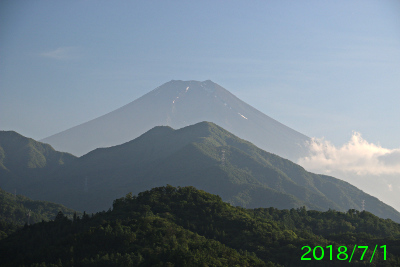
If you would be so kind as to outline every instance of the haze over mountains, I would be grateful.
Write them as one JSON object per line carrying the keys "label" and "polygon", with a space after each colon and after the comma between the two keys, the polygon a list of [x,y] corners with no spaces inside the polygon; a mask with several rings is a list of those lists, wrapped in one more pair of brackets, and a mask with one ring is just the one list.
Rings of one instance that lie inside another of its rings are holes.
{"label": "haze over mountains", "polygon": [[154,127],[164,125],[177,129],[203,121],[209,121],[215,123],[225,129],[267,151],[295,161],[309,152],[304,143],[310,140],[308,137],[278,122],[237,98],[227,90],[215,83],[209,80],[203,82],[195,81],[179,81],[173,80],[162,85],[134,101],[114,111],[95,119],[46,138],[40,141],[51,144],[56,150],[69,152],[75,155],[80,156],[99,147],[107,147],[127,142],[135,138]]}
{"label": "haze over mountains", "polygon": [[[178,186],[183,185],[193,185],[212,193],[219,194],[225,199],[235,204],[250,207],[262,206],[267,202],[272,206],[283,208],[297,207],[304,205],[309,208],[323,210],[330,208],[344,211],[349,208],[360,209],[363,193],[361,195],[346,185],[344,190],[337,184],[333,185],[325,181],[327,176],[313,176],[295,164],[291,172],[287,173],[286,167],[275,166],[283,163],[282,159],[275,159],[273,164],[269,162],[271,157],[263,158],[261,166],[253,161],[253,148],[242,151],[243,147],[234,147],[248,156],[241,159],[257,169],[253,169],[242,162],[238,162],[229,167],[220,168],[221,149],[226,150],[227,155],[232,152],[226,139],[233,134],[251,142],[260,148],[296,162],[300,158],[309,155],[308,137],[280,123],[248,105],[220,86],[210,81],[176,81],[172,80],[160,86],[138,99],[110,113],[57,134],[44,139],[58,150],[70,152],[83,157],[77,158],[71,154],[55,151],[51,146],[29,139],[19,142],[23,137],[16,133],[6,132],[2,133],[3,137],[10,135],[10,141],[5,143],[0,154],[0,181],[5,189],[10,190],[18,189],[30,196],[63,203],[79,210],[95,211],[106,208],[112,200],[126,194],[126,187],[136,186],[131,190],[135,193],[168,183]],[[193,124],[190,128],[200,129],[195,138],[216,138],[212,146],[206,145],[206,157],[200,156],[204,151],[199,154],[197,139],[168,139],[175,130]],[[385,216],[398,220],[397,212],[383,207],[375,198],[367,201],[369,209],[379,216]],[[197,123],[206,120],[218,124],[203,130]],[[313,183],[317,182],[336,188],[326,192]],[[195,157],[206,158],[207,164],[202,166],[202,161],[193,163],[189,159]],[[214,136],[214,131],[220,132],[228,130],[223,138]],[[16,141],[19,147],[16,152],[8,150]],[[139,144],[140,149],[132,150],[132,143]],[[163,168],[153,169],[153,163],[161,164]],[[151,139],[149,136],[155,133],[161,139]],[[97,194],[102,191],[103,199],[99,200]],[[153,141],[141,143],[142,138]],[[264,196],[259,198],[262,194],[269,195],[268,201]],[[229,177],[224,180],[218,180],[224,176]],[[106,149],[97,149],[102,147],[111,147]],[[126,162],[126,158],[134,160]],[[149,159],[145,155],[152,155]],[[256,158],[260,158],[258,152]],[[335,190],[339,191],[332,195]]]}
{"label": "haze over mountains", "polygon": [[203,121],[213,122],[241,138],[249,141],[262,149],[288,159],[301,165],[309,171],[333,176],[351,183],[366,192],[373,195],[400,210],[399,157],[399,149],[386,149],[370,144],[359,138],[360,142],[351,141],[340,148],[333,147],[327,140],[310,138],[278,122],[237,98],[228,91],[212,81],[177,81],[173,80],[162,85],[134,101],[112,112],[44,139],[42,141],[50,144],[59,151],[67,151],[75,155],[80,156],[98,147],[107,147],[127,142],[139,136],[153,127],[164,125],[177,129]]}

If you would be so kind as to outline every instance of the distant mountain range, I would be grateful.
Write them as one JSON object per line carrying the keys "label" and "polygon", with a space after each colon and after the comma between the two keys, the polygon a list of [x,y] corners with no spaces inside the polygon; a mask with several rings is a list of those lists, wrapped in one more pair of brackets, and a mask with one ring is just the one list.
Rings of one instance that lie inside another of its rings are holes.
{"label": "distant mountain range", "polygon": [[195,81],[179,81],[173,80],[162,85],[132,102],[114,111],[95,119],[46,138],[40,141],[51,144],[58,151],[66,151],[78,156],[83,155],[96,148],[113,146],[132,140],[154,127],[164,125],[177,129],[203,121],[210,121],[265,150],[296,162],[299,157],[307,155],[308,151],[305,144],[310,138],[278,122],[237,98],[227,90],[215,83],[209,80],[203,82]]}
{"label": "distant mountain range", "polygon": [[[46,174],[39,177],[34,177],[35,182],[25,187],[20,183],[16,184],[23,193],[35,199],[41,199],[63,204],[76,210],[91,212],[110,208],[111,201],[129,192],[137,193],[158,186],[169,184],[175,186],[186,186],[191,185],[211,193],[220,195],[222,199],[232,204],[250,208],[266,207],[285,208],[294,208],[305,206],[309,209],[325,211],[329,209],[344,211],[351,209],[361,209],[362,200],[368,201],[368,210],[380,217],[387,218],[400,222],[400,213],[394,209],[346,182],[327,176],[309,173],[297,164],[263,150],[212,123],[203,122],[176,130],[166,126],[155,127],[132,141],[113,147],[96,149],[80,158],[75,158],[68,154],[59,154],[69,162],[54,168],[48,168]],[[27,181],[26,176],[17,181]]]}

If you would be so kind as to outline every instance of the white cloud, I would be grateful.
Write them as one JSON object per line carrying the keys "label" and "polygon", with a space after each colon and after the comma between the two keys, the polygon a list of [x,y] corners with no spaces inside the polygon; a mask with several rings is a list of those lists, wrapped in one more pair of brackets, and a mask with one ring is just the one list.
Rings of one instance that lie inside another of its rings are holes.
{"label": "white cloud", "polygon": [[337,148],[328,141],[321,139],[313,138],[309,145],[311,154],[310,156],[299,159],[298,163],[310,171],[328,174],[339,173],[356,174],[360,176],[367,175],[387,175],[400,174],[400,149],[388,149],[372,143],[370,143],[363,139],[360,133],[354,132],[350,141],[341,147]]}
{"label": "white cloud", "polygon": [[367,193],[379,198],[382,201],[400,211],[400,149],[388,149],[376,144],[370,143],[363,139],[360,133],[354,132],[351,138],[347,143],[340,147],[335,146],[326,140],[313,138],[309,144],[310,152],[310,156],[299,159],[298,163],[311,172],[329,175],[346,181]]}
{"label": "white cloud", "polygon": [[77,47],[59,47],[57,49],[41,53],[40,52],[40,56],[42,56],[48,58],[59,60],[69,60],[78,59],[79,57],[77,52]]}

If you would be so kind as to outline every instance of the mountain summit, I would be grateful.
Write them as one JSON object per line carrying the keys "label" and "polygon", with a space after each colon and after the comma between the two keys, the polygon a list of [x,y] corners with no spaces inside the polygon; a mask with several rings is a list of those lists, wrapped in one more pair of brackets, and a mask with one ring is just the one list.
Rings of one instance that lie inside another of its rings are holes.
{"label": "mountain summit", "polygon": [[209,80],[201,82],[197,81],[185,81],[173,80],[160,86],[134,101],[114,111],[95,119],[46,138],[40,141],[51,144],[58,151],[66,151],[79,156],[99,147],[108,147],[126,142],[139,136],[155,126],[165,125],[177,129],[203,121],[213,122],[236,135],[253,143],[263,149],[294,161],[306,154],[305,142],[309,140],[308,136],[303,135],[271,118],[237,98],[227,90],[215,83]]}

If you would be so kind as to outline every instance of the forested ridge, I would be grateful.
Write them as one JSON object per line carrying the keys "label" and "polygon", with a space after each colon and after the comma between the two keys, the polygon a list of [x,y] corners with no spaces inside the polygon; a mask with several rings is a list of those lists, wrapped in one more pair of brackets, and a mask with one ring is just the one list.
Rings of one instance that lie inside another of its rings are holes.
{"label": "forested ridge", "polygon": [[[346,213],[330,210],[326,212],[310,211],[304,208],[285,210],[270,208],[248,209],[233,206],[222,201],[220,197],[191,187],[178,187],[167,186],[150,189],[135,196],[131,194],[114,201],[112,210],[100,212],[90,216],[86,214],[69,219],[60,211],[54,221],[26,225],[20,230],[0,241],[0,266],[7,266],[337,266],[343,264],[347,266],[400,266],[400,225],[389,219],[385,220],[365,211],[350,210]],[[387,246],[386,261],[382,252],[377,252],[371,265],[369,261],[373,250],[366,251],[364,261],[360,261],[362,251],[356,250],[351,262],[339,261],[336,257],[338,246],[346,246],[350,254],[355,244],[373,247],[377,244]],[[327,255],[321,260],[301,261],[303,245],[313,247],[320,246],[324,248],[330,245],[337,250],[332,261]]]}
{"label": "forested ridge", "polygon": [[[32,200],[22,195],[11,194],[5,191],[0,188],[0,239],[2,239],[25,224],[32,224],[43,221],[54,220],[60,210],[66,217],[72,218],[75,212],[72,210],[62,205],[44,201],[38,201]],[[82,213],[78,212],[79,216]]]}

